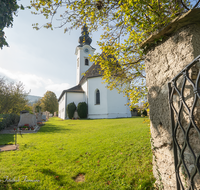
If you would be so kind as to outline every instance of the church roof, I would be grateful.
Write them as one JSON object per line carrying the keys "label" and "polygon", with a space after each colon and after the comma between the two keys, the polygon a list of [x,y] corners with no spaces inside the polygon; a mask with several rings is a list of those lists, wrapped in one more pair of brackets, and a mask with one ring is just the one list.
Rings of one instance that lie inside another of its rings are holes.
{"label": "church roof", "polygon": [[79,83],[79,85],[81,85],[89,78],[98,77],[103,75],[100,65],[98,64],[93,63],[93,65],[87,70],[85,74],[82,78]]}
{"label": "church roof", "polygon": [[[98,61],[97,64],[93,63],[93,65],[87,70],[85,74],[82,78],[79,83],[79,85],[81,85],[89,78],[98,77],[103,75],[103,72],[99,64],[98,65]],[[103,53],[100,55],[104,60],[107,59],[112,59],[114,60],[117,67],[121,67],[117,60],[114,56],[110,55],[105,54],[107,53]],[[118,73],[114,73],[116,74],[114,75],[118,75],[119,71],[115,69],[112,71],[118,72]]]}
{"label": "church roof", "polygon": [[91,48],[95,50],[95,48],[94,48],[90,45],[92,41],[92,40],[89,35],[88,28],[86,25],[86,23],[81,29],[81,36],[80,36],[78,41],[80,45],[76,46],[79,47],[83,47],[85,45],[89,45]]}
{"label": "church roof", "polygon": [[87,28],[86,23],[81,29],[81,34],[83,34],[79,37],[79,41],[77,41],[81,44],[79,45],[90,45],[92,41],[93,40],[89,37],[88,26]]}
{"label": "church roof", "polygon": [[[76,47],[83,47],[85,45],[82,44],[81,46],[81,44]],[[95,50],[97,49],[94,48],[90,45],[91,48]],[[86,45],[87,45],[87,44],[86,43]]]}
{"label": "church roof", "polygon": [[58,100],[59,101],[66,92],[84,93],[84,92],[81,86],[88,78],[90,78],[102,76],[102,71],[100,65],[98,64],[93,63],[93,65],[89,68],[84,76],[83,76],[78,85],[71,88],[63,91]]}
{"label": "church roof", "polygon": [[80,83],[79,85],[73,87],[69,89],[63,91],[58,100],[59,102],[60,100],[64,94],[64,93],[69,92],[81,93],[85,93],[84,92],[81,86],[80,87]]}

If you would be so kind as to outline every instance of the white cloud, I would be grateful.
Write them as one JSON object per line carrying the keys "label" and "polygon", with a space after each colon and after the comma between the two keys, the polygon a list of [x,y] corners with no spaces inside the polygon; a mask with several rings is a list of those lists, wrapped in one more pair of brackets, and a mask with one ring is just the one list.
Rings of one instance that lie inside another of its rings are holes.
{"label": "white cloud", "polygon": [[56,96],[60,95],[60,93],[64,90],[68,89],[70,86],[68,83],[63,83],[59,84],[51,84],[46,86],[45,89],[53,92],[56,94],[58,95]]}
{"label": "white cloud", "polygon": [[[9,78],[15,81],[20,81],[24,84],[26,88],[39,88],[43,86],[46,82],[42,77],[37,76],[33,74],[26,74],[18,72],[15,72],[9,71],[0,67],[0,73],[4,75],[4,76]],[[48,79],[47,82],[48,83],[49,83]]]}
{"label": "white cloud", "polygon": [[70,86],[68,83],[63,83],[59,84],[51,84],[46,86],[45,89],[47,90],[56,91],[60,91],[68,89]]}
{"label": "white cloud", "polygon": [[43,96],[43,95],[47,90],[52,91],[58,96],[60,95],[62,91],[69,88],[71,84],[65,83],[58,84],[54,83],[51,79],[46,79],[42,77],[38,76],[34,74],[27,73],[25,74],[18,71],[18,72],[9,71],[0,67],[0,74],[12,80],[16,81],[20,81],[24,84],[26,91],[27,91],[31,90],[31,94],[34,95]]}

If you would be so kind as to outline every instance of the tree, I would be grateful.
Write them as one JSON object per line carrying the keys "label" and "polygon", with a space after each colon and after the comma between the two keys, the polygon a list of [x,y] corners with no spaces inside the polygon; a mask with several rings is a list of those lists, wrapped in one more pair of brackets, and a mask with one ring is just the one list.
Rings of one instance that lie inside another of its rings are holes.
{"label": "tree", "polygon": [[29,113],[33,114],[33,106],[29,103],[25,105],[24,110],[25,110],[29,111]]}
{"label": "tree", "polygon": [[[53,29],[53,22],[59,9],[64,7],[66,8],[60,16],[60,27],[65,26],[65,32],[71,29],[76,29],[86,23],[90,31],[95,31],[102,27],[105,33],[101,36],[101,40],[98,44],[104,54],[97,54],[92,57],[91,60],[100,65],[103,71],[103,76],[104,82],[108,84],[109,89],[117,88],[119,91],[123,91],[131,100],[131,104],[134,105],[146,96],[147,89],[145,83],[145,70],[144,60],[146,47],[141,50],[140,45],[149,35],[165,26],[169,23],[176,17],[182,14],[189,9],[198,7],[200,1],[198,0],[195,5],[192,0],[141,0],[133,1],[135,0],[81,0],[69,1],[61,0],[33,0],[30,5],[36,9],[35,14],[42,14],[51,20],[43,26],[45,27]],[[34,26],[35,30],[40,28],[37,23]],[[128,84],[125,88],[121,88],[124,84]],[[106,58],[110,55],[110,59]]]}
{"label": "tree", "polygon": [[[43,105],[41,99],[39,99],[33,104],[33,108],[35,110],[36,113],[39,113],[40,111],[44,111],[44,109],[42,108]],[[46,110],[45,111],[46,111]]]}
{"label": "tree", "polygon": [[48,111],[53,114],[55,112],[58,110],[58,101],[56,96],[54,92],[50,91],[47,91],[44,95],[44,96],[41,100],[42,104],[41,105],[43,111]]}
{"label": "tree", "polygon": [[0,78],[0,113],[3,114],[14,113],[19,114],[21,110],[23,110],[26,106],[28,103],[28,99],[27,101],[26,97],[28,94],[24,89],[24,85],[20,82],[16,83],[12,82],[7,82],[9,81],[4,78]]}
{"label": "tree", "polygon": [[[0,46],[2,50],[3,46],[8,46],[8,42],[7,44],[5,37],[5,34],[3,30],[6,27],[12,26],[13,24],[13,14],[15,15],[17,10],[19,7],[16,0],[1,0],[0,3],[0,14],[1,12],[0,17]],[[23,6],[20,7],[23,9]]]}

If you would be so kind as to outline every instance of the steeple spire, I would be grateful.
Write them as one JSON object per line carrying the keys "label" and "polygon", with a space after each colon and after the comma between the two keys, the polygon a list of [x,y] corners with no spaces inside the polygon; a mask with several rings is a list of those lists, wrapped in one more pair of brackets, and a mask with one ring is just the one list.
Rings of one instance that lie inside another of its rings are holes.
{"label": "steeple spire", "polygon": [[86,23],[81,29],[81,34],[83,34],[79,37],[79,41],[77,41],[81,44],[79,45],[90,45],[92,41],[93,40],[89,37],[88,26],[87,28]]}

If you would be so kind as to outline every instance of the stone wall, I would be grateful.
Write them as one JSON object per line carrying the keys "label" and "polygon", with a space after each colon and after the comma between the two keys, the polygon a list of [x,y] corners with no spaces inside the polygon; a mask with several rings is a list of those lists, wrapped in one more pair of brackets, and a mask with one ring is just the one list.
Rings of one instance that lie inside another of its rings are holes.
{"label": "stone wall", "polygon": [[[154,148],[153,154],[158,160],[153,159],[153,173],[157,180],[157,183],[159,183],[159,179],[162,179],[164,189],[175,190],[176,188],[173,151],[172,143],[170,109],[169,111],[168,96],[168,82],[174,78],[177,74],[195,58],[200,54],[200,24],[192,24],[183,27],[179,29],[171,35],[168,39],[161,43],[155,46],[150,48],[147,53],[145,62],[146,66],[146,80],[148,91],[148,99],[150,107],[150,112],[149,112],[151,123],[151,132],[154,144],[152,148]],[[192,144],[197,147],[200,147],[200,141],[193,139]],[[191,73],[191,77],[195,75],[195,67]],[[185,156],[190,160],[190,155]],[[181,134],[178,138],[182,138]],[[197,135],[196,139],[200,138]],[[159,171],[158,173],[157,168]]]}

